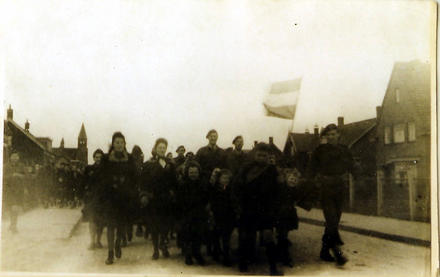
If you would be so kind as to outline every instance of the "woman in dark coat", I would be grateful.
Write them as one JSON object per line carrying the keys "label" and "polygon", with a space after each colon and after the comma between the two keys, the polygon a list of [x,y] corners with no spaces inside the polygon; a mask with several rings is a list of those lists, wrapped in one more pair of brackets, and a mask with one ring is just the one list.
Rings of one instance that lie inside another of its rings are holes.
{"label": "woman in dark coat", "polygon": [[[135,210],[135,197],[132,193],[135,185],[135,168],[133,160],[126,150],[126,146],[125,138],[121,132],[115,132],[112,138],[112,143],[109,152],[104,158],[102,162],[102,167],[100,173],[100,185],[96,194],[96,207],[95,209],[99,222],[107,227],[108,257],[105,264],[112,264],[114,257],[121,258],[122,253],[121,248],[121,241],[123,236],[124,228],[131,220],[131,216]],[[115,239],[115,229],[116,231],[116,242]]]}
{"label": "woman in dark coat", "polygon": [[168,233],[173,220],[174,200],[174,194],[176,186],[176,172],[174,164],[168,159],[165,156],[168,144],[165,138],[157,139],[152,152],[153,158],[144,164],[141,180],[140,189],[141,204],[143,207],[142,215],[144,218],[152,235],[154,250],[152,258],[155,260],[159,258],[159,247],[164,257],[169,257],[168,246]]}
{"label": "woman in dark coat", "polygon": [[100,173],[101,163],[104,153],[101,149],[96,149],[93,154],[93,158],[95,162],[93,165],[88,165],[85,169],[84,177],[83,181],[84,187],[84,207],[82,211],[84,220],[89,222],[90,244],[88,249],[92,250],[96,248],[103,248],[100,240],[101,238],[103,227],[99,222],[99,220],[97,220],[92,201],[97,190],[97,186],[99,185],[99,181],[98,177]]}

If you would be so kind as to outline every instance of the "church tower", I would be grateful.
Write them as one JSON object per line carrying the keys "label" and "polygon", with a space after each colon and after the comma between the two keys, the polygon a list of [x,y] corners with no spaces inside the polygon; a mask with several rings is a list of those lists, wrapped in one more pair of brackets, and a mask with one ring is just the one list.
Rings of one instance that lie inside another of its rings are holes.
{"label": "church tower", "polygon": [[82,123],[79,135],[78,136],[77,156],[77,159],[85,163],[86,166],[88,163],[88,154],[87,141],[87,137],[84,125],[84,123]]}

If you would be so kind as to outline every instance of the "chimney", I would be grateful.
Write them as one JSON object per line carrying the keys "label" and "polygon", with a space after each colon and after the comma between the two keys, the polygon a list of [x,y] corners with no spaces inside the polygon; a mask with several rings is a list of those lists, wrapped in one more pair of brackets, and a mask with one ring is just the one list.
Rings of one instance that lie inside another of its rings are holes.
{"label": "chimney", "polygon": [[28,132],[29,132],[30,124],[28,121],[29,120],[26,120],[25,127],[25,131]]}
{"label": "chimney", "polygon": [[9,105],[9,107],[7,111],[7,120],[13,120],[13,111],[11,107],[11,105]]}
{"label": "chimney", "polygon": [[317,124],[315,124],[314,127],[314,134],[315,136],[319,136],[319,128]]}
{"label": "chimney", "polygon": [[258,141],[254,141],[254,148],[258,143]]}
{"label": "chimney", "polygon": [[382,111],[382,107],[380,106],[376,106],[376,119],[380,119],[379,118],[381,115]]}
{"label": "chimney", "polygon": [[338,124],[337,125],[339,129],[341,127],[344,126],[344,117],[338,117],[337,120],[338,120]]}
{"label": "chimney", "polygon": [[269,144],[273,144],[273,137],[269,137]]}

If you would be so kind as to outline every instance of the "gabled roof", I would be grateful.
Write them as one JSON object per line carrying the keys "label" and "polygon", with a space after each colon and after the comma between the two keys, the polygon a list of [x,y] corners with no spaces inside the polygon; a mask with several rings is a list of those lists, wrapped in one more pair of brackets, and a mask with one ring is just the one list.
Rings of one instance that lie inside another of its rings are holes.
{"label": "gabled roof", "polygon": [[70,159],[71,160],[75,160],[77,157],[77,149],[75,148],[53,148],[52,151],[58,156],[63,156]]}
{"label": "gabled roof", "polygon": [[340,128],[340,137],[339,142],[349,147],[350,147],[355,143],[373,128],[376,126],[376,118],[371,118],[373,119],[369,119],[351,123],[347,124],[346,124]]}
{"label": "gabled roof", "polygon": [[289,133],[289,138],[291,141],[295,150],[295,152],[310,152],[314,150],[319,144],[320,140],[319,136],[313,134],[307,133]]}
{"label": "gabled roof", "polygon": [[12,120],[9,119],[5,120],[5,125],[9,125],[7,126],[10,127],[17,129],[19,131],[40,148],[44,151],[47,152],[48,152],[47,150],[42,143],[39,142],[36,137],[35,137],[29,132],[25,130],[21,127],[15,122]]}

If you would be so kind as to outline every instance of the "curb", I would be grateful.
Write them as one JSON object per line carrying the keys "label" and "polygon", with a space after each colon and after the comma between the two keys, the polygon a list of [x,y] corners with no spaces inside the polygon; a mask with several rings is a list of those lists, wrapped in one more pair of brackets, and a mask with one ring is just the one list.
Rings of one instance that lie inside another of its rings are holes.
{"label": "curb", "polygon": [[[341,224],[338,228],[342,230],[359,234],[388,240],[393,241],[400,242],[412,245],[427,247],[431,247],[431,242],[426,240],[391,234],[371,230],[363,229],[351,226]],[[325,226],[324,221],[309,218],[299,217],[299,221],[302,222],[313,225],[321,226]]]}

